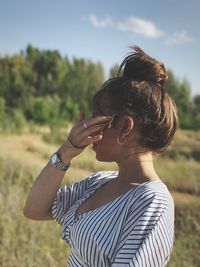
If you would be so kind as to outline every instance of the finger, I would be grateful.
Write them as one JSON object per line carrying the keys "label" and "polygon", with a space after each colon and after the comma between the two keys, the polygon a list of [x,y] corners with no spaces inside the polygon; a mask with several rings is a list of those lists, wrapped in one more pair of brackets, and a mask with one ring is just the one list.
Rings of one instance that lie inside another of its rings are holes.
{"label": "finger", "polygon": [[84,111],[80,111],[79,116],[77,123],[78,123],[82,122],[85,118],[85,116]]}
{"label": "finger", "polygon": [[104,137],[100,134],[93,136],[89,136],[87,140],[87,145],[86,143],[87,146],[91,144],[96,143],[100,141],[102,141],[100,140]]}
{"label": "finger", "polygon": [[81,111],[81,118],[80,118],[82,122],[85,118],[85,114],[84,111]]}
{"label": "finger", "polygon": [[98,135],[97,135],[93,137],[91,145],[92,144],[93,144],[97,143],[102,140],[103,136],[102,134]]}
{"label": "finger", "polygon": [[111,122],[112,120],[112,116],[100,116],[96,117],[93,117],[89,119],[85,122],[88,127],[90,127],[101,124]]}
{"label": "finger", "polygon": [[107,122],[102,124],[96,125],[85,130],[82,134],[83,138],[93,135],[98,132],[102,131],[104,129],[109,127],[109,123]]}

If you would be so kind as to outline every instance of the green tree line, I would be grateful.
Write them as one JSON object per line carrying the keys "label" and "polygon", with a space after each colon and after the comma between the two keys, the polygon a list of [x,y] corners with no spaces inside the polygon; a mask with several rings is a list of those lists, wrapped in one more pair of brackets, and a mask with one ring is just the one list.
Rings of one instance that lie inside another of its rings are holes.
{"label": "green tree line", "polygon": [[[63,57],[58,51],[44,50],[40,50],[28,44],[26,49],[17,54],[0,57],[0,120],[2,129],[7,125],[14,128],[19,128],[28,121],[32,121],[39,124],[52,124],[66,122],[66,120],[73,121],[77,116],[80,110],[84,110],[87,115],[91,112],[92,102],[93,95],[101,86],[105,79],[104,68],[100,62],[95,62],[81,58],[74,58],[70,60],[67,56]],[[187,80],[180,81],[174,74],[172,70],[168,70],[169,78],[166,84],[166,88],[168,92],[174,99],[178,109],[180,124],[180,128],[191,129],[200,129],[200,95],[196,95],[195,97],[191,98],[191,89]],[[110,71],[110,77],[116,75],[117,66],[115,64]]]}

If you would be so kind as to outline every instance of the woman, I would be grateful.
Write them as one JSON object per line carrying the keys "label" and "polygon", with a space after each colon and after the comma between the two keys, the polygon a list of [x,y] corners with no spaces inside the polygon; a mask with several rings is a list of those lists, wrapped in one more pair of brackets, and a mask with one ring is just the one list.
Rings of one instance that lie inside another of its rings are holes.
{"label": "woman", "polygon": [[[167,74],[163,64],[144,53],[139,47],[134,47],[135,51],[125,58],[119,69],[119,75],[123,68],[123,74],[106,82],[94,97],[93,116],[85,120],[81,112],[78,122],[71,130],[67,140],[52,157],[50,161],[37,178],[28,196],[24,211],[26,217],[36,220],[48,220],[54,218],[62,227],[64,241],[70,245],[72,249],[71,255],[68,261],[68,266],[95,267],[120,266],[139,267],[148,266],[157,267],[166,266],[173,248],[174,222],[174,207],[173,200],[166,186],[160,179],[153,166],[153,155],[164,151],[170,143],[177,128],[177,118],[175,104],[163,87],[164,83],[167,79]],[[72,185],[59,188],[65,172],[69,167],[71,160],[86,149],[84,148],[92,144],[98,161],[116,162],[119,168],[118,172],[110,171],[98,172]]]}

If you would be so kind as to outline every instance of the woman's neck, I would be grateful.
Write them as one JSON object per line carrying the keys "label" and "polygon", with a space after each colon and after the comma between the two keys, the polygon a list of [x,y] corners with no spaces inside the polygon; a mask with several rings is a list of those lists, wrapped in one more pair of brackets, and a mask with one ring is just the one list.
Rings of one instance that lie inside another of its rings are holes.
{"label": "woman's neck", "polygon": [[151,181],[159,179],[159,178],[154,168],[153,161],[153,157],[152,152],[146,152],[136,151],[132,153],[131,153],[127,156],[121,159],[117,162],[119,169],[119,173],[117,178],[119,183],[125,183],[123,182],[134,184],[140,184],[144,182]]}

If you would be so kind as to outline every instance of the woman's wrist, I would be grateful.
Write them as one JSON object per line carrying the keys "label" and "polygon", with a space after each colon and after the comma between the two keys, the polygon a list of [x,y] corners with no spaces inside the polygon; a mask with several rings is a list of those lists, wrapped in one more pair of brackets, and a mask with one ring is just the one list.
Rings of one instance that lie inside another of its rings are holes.
{"label": "woman's wrist", "polygon": [[70,162],[77,154],[77,149],[76,152],[73,146],[72,146],[68,140],[59,148],[58,152],[60,156],[61,161],[67,164],[67,163],[71,163]]}

